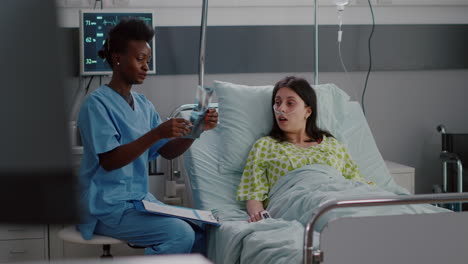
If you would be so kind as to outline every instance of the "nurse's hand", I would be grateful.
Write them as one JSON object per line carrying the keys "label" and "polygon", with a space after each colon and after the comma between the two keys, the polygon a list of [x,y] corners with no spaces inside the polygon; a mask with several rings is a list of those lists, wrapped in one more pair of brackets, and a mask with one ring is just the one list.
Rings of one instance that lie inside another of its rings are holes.
{"label": "nurse's hand", "polygon": [[218,112],[213,108],[209,108],[205,116],[203,130],[204,131],[212,129],[216,127],[218,122]]}
{"label": "nurse's hand", "polygon": [[177,138],[182,137],[190,133],[192,124],[191,122],[182,118],[172,118],[162,123],[154,129],[157,134],[162,138]]}

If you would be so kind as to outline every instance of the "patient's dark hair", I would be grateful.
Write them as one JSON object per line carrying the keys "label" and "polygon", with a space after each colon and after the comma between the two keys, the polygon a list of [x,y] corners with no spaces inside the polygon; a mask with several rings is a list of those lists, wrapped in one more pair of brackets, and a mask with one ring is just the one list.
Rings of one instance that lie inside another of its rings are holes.
{"label": "patient's dark hair", "polygon": [[154,35],[154,29],[149,26],[146,22],[140,19],[132,18],[122,20],[114,27],[110,30],[101,50],[98,53],[99,57],[105,59],[109,65],[113,68],[112,54],[117,53],[125,53],[127,50],[128,42],[132,40],[141,41],[145,41],[149,43],[152,39]]}
{"label": "patient's dark hair", "polygon": [[[315,141],[323,138],[324,135],[329,137],[333,137],[328,131],[322,130],[318,127],[316,123],[317,119],[317,97],[315,91],[305,79],[292,76],[288,76],[281,80],[276,83],[272,95],[272,102],[271,100],[272,107],[275,103],[275,98],[277,93],[280,88],[286,87],[291,89],[304,101],[305,105],[311,107],[312,113],[307,119],[306,124],[306,132],[307,136]],[[276,120],[275,114],[273,111],[273,126],[271,131],[269,135],[273,138],[280,142],[287,141],[287,136],[279,127]]]}

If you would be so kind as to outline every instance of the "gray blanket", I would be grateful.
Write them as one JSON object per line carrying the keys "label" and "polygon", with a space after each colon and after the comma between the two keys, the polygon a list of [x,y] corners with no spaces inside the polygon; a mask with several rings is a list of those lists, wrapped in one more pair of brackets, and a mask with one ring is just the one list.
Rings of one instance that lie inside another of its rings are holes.
{"label": "gray blanket", "polygon": [[[253,223],[247,223],[247,213],[239,208],[218,208],[213,210],[222,223],[221,227],[211,229],[209,233],[209,244],[208,248],[209,258],[216,263],[301,263],[304,234],[304,226],[311,214],[324,202],[334,199],[348,199],[395,195],[376,186],[372,186],[365,183],[347,180],[338,173],[334,168],[323,165],[309,165],[293,171],[282,177],[278,181],[269,193],[269,205],[267,209],[273,218]],[[352,217],[405,214],[445,212],[445,210],[429,205],[410,205],[406,206],[362,207],[336,209],[329,212],[320,219],[315,231],[321,230],[327,222],[340,217]]]}

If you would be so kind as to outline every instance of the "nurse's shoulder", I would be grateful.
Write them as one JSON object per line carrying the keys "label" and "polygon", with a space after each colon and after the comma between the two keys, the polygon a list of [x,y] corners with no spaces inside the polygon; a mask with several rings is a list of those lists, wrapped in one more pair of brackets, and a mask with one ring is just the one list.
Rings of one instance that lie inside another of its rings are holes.
{"label": "nurse's shoulder", "polygon": [[151,101],[143,94],[133,91],[131,91],[132,96],[133,96],[135,101],[148,106],[152,108],[154,108],[154,107]]}
{"label": "nurse's shoulder", "polygon": [[103,102],[110,99],[109,96],[109,90],[111,90],[111,88],[105,85],[102,85],[88,95],[83,103],[83,106],[88,105],[88,106],[99,102]]}
{"label": "nurse's shoulder", "polygon": [[102,85],[87,96],[81,105],[78,117],[78,122],[82,121],[83,118],[88,118],[89,116],[93,116],[99,113],[104,113],[110,104],[109,92],[110,88],[105,85]]}

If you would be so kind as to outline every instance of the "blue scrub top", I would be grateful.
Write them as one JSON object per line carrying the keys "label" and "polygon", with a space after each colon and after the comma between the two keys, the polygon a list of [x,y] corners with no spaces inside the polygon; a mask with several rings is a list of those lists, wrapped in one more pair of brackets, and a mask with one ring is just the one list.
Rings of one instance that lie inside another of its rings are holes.
{"label": "blue scrub top", "polygon": [[141,200],[158,201],[148,190],[148,161],[157,157],[159,148],[167,143],[168,139],[164,139],[157,142],[134,161],[124,167],[111,171],[106,171],[100,166],[98,154],[107,152],[137,139],[161,123],[161,118],[150,101],[144,95],[131,91],[134,101],[134,110],[122,96],[104,84],[88,96],[81,107],[78,119],[78,125],[84,149],[80,170],[81,205],[85,211],[79,227],[85,239],[91,239],[97,220],[111,224],[118,224],[124,211],[133,207],[130,200]]}

